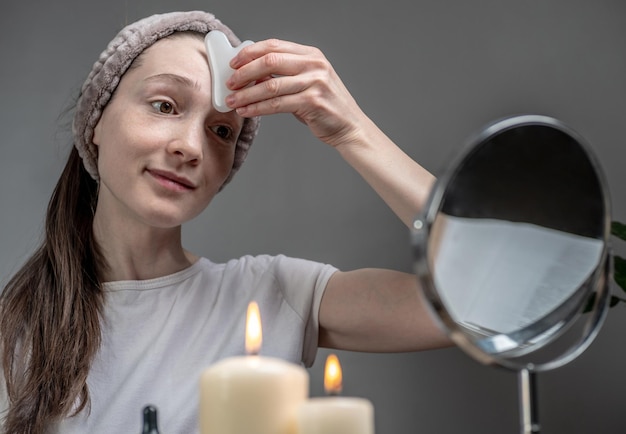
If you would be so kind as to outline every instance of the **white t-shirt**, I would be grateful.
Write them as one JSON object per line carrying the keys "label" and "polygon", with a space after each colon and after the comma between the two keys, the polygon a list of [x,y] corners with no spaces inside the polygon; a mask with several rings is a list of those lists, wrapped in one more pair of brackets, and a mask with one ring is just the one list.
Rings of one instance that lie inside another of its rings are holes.
{"label": "white t-shirt", "polygon": [[198,432],[198,411],[199,381],[202,371],[215,362],[226,357],[245,354],[245,319],[248,303],[253,300],[259,304],[263,329],[263,344],[260,354],[310,366],[315,358],[318,340],[318,312],[321,299],[328,280],[337,269],[329,265],[281,256],[247,256],[218,265],[203,257],[187,269],[165,277],[141,281],[119,281],[104,284],[106,299],[103,320],[103,342],[89,373],[88,384],[91,396],[91,413],[85,411],[52,427],[50,432],[62,434],[141,433],[142,408],[149,403],[157,407],[160,431],[165,434],[189,434]]}

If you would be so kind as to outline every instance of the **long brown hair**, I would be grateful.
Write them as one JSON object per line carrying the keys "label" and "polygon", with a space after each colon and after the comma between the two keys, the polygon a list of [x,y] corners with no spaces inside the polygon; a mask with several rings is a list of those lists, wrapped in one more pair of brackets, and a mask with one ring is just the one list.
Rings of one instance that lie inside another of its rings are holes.
{"label": "long brown hair", "polygon": [[85,170],[77,151],[73,148],[63,172],[55,188],[47,209],[44,238],[40,246],[9,282],[0,295],[0,338],[1,360],[9,401],[9,407],[3,427],[7,433],[16,434],[26,433],[33,434],[42,433],[50,423],[79,412],[89,405],[89,393],[86,382],[91,363],[100,346],[101,336],[100,318],[104,298],[99,277],[105,265],[93,236],[93,216],[97,198],[98,186]]}
{"label": "long brown hair", "polygon": [[[9,409],[3,427],[7,434],[41,434],[50,423],[78,413],[89,406],[89,392],[86,381],[93,360],[100,347],[101,337],[100,320],[104,304],[101,277],[105,271],[106,263],[93,236],[93,221],[99,187],[85,169],[77,150],[73,147],[47,208],[44,238],[41,245],[9,282],[0,295],[0,358],[9,399]],[[174,32],[166,38],[191,36],[203,40],[204,34],[192,31]],[[143,52],[131,64],[129,69],[139,67]]]}

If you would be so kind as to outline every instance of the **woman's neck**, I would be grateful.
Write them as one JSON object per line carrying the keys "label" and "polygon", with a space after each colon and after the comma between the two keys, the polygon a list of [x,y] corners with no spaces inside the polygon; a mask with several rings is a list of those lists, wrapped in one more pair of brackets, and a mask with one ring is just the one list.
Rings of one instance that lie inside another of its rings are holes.
{"label": "woman's neck", "polygon": [[182,270],[193,264],[199,258],[182,248],[181,226],[166,229],[151,227],[130,221],[125,221],[119,218],[108,218],[96,211],[93,228],[95,238],[107,263],[107,268],[102,277],[105,282],[124,280],[143,280],[165,276]]}

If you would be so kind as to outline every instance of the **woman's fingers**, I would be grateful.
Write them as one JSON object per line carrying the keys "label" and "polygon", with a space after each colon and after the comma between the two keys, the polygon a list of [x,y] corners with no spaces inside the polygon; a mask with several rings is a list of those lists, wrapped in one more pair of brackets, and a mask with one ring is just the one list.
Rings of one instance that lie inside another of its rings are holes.
{"label": "woman's fingers", "polygon": [[234,91],[226,100],[229,107],[235,108],[241,116],[248,117],[280,113],[291,113],[310,128],[315,135],[327,143],[333,145],[353,129],[357,118],[362,115],[359,108],[322,52],[316,48],[279,40],[272,39],[253,44],[242,49],[230,64],[237,68],[227,83],[228,87]]}
{"label": "woman's fingers", "polygon": [[295,76],[304,72],[329,67],[327,60],[317,48],[276,40],[270,40],[256,43],[243,49],[231,62],[231,66],[236,65],[234,73],[227,82],[227,86],[232,90],[241,89],[251,84],[276,76]]}
{"label": "woman's fingers", "polygon": [[305,54],[314,47],[311,47],[291,42],[277,39],[270,39],[257,42],[244,48],[231,60],[230,65],[233,69],[237,69],[244,65],[264,56],[269,53],[282,53]]}

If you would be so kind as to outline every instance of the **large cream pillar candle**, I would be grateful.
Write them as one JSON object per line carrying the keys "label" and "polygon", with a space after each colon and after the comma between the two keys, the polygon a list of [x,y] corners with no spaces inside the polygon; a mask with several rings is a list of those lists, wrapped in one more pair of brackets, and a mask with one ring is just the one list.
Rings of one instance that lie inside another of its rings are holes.
{"label": "large cream pillar candle", "polygon": [[[202,434],[296,434],[296,416],[299,405],[307,399],[309,388],[309,376],[304,368],[278,359],[255,355],[260,347],[261,330],[258,306],[251,304],[248,314],[246,337],[246,349],[252,355],[229,358],[212,365],[203,372],[200,382],[200,428]],[[253,338],[258,334],[258,342]]]}
{"label": "large cream pillar candle", "polygon": [[247,356],[226,359],[212,366],[203,373],[201,381],[200,414],[201,434],[296,434],[296,416],[297,408],[308,397],[308,376],[304,368],[276,359],[257,356]]}
{"label": "large cream pillar candle", "polygon": [[[363,398],[332,396],[309,399],[298,408],[298,434],[374,434],[374,408],[370,401]],[[325,370],[325,388],[328,394],[337,394],[341,389],[341,370],[337,357],[331,354],[327,360]]]}

